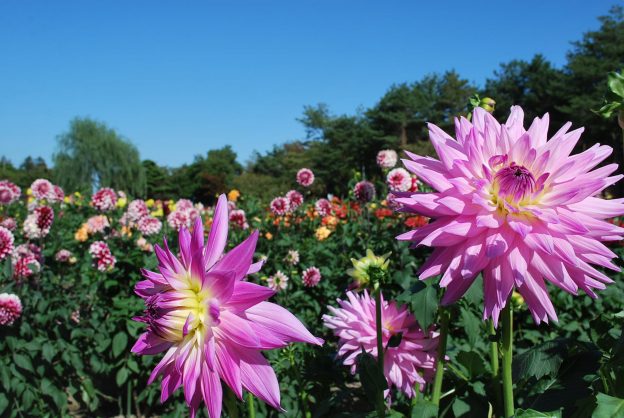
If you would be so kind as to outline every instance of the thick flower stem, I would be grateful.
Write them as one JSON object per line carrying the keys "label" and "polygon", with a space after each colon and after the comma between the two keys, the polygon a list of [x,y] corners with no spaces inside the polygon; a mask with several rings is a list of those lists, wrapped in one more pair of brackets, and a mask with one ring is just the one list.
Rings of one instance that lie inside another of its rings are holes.
{"label": "thick flower stem", "polygon": [[442,386],[444,370],[446,351],[447,338],[450,316],[449,312],[445,307],[440,307],[439,312],[441,326],[440,331],[439,343],[437,349],[436,370],[433,388],[432,401],[435,405],[439,405],[442,391]]}
{"label": "thick flower stem", "polygon": [[500,387],[499,374],[499,346],[496,331],[493,320],[489,320],[488,323],[490,343],[490,360],[492,376],[492,387],[495,392],[495,396],[496,402],[495,407],[498,408],[500,407],[502,403]]}
{"label": "thick flower stem", "polygon": [[[382,374],[384,369],[384,352],[383,339],[382,316],[381,290],[377,289],[375,294],[376,316],[377,351],[378,365]],[[379,391],[377,403],[378,416],[381,418],[385,417],[385,402],[384,391],[383,389]]]}
{"label": "thick flower stem", "polygon": [[247,396],[248,416],[248,418],[255,418],[255,409],[254,398],[252,393],[248,393]]}
{"label": "thick flower stem", "polygon": [[506,305],[502,312],[501,317],[503,336],[501,351],[502,353],[502,381],[504,401],[504,414],[505,418],[509,418],[513,416],[515,412],[513,394],[512,367],[513,331],[513,317],[512,313],[511,300],[508,300]]}

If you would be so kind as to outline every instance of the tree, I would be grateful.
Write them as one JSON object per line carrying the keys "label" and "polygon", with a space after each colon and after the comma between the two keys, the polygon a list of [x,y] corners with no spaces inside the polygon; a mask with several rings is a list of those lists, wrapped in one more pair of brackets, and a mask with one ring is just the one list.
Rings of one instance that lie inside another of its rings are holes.
{"label": "tree", "polygon": [[69,131],[57,137],[58,150],[53,157],[55,167],[56,181],[69,191],[76,190],[87,192],[100,187],[111,187],[115,189],[126,191],[136,196],[144,196],[146,190],[144,169],[141,162],[137,148],[104,124],[87,118],[77,118],[71,121]]}

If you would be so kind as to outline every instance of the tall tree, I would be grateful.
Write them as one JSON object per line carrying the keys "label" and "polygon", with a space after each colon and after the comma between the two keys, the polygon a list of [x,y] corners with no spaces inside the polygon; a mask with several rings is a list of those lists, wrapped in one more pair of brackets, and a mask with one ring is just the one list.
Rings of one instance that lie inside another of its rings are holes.
{"label": "tall tree", "polygon": [[55,167],[56,181],[62,185],[66,190],[92,191],[95,187],[110,187],[128,192],[135,196],[144,196],[146,191],[144,169],[141,162],[137,148],[106,125],[88,118],[77,118],[70,122],[69,131],[57,137],[58,150],[53,157]]}

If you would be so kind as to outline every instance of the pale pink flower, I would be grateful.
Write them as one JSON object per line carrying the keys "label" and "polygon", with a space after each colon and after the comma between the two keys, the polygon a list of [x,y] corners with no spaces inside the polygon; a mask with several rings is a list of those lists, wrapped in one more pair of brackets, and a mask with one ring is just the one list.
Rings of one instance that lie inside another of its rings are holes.
{"label": "pale pink flower", "polygon": [[87,229],[90,234],[100,233],[104,232],[106,228],[110,227],[110,223],[106,215],[97,215],[90,217],[87,221]]}
{"label": "pale pink flower", "polygon": [[436,126],[429,124],[430,138],[440,160],[408,153],[410,159],[404,160],[406,167],[434,189],[435,193],[409,194],[399,199],[405,210],[434,218],[428,225],[401,235],[399,239],[412,241],[414,246],[424,245],[436,248],[420,270],[420,278],[425,279],[442,274],[440,286],[446,288],[442,303],[451,304],[464,294],[479,274],[483,272],[484,318],[492,317],[496,323],[514,288],[522,295],[536,322],[558,320],[546,287],[545,280],[574,295],[580,290],[595,298],[594,289],[602,289],[614,281],[590,264],[620,271],[611,259],[617,256],[600,241],[620,241],[624,235],[624,229],[604,220],[624,214],[624,199],[604,200],[598,197],[601,191],[618,181],[622,176],[610,176],[617,168],[616,163],[593,169],[612,153],[612,148],[596,144],[578,155],[570,155],[583,130],[579,129],[569,132],[570,122],[548,139],[548,113],[542,119],[536,118],[528,130],[523,127],[523,110],[515,105],[506,123],[502,126],[487,112],[480,108],[475,109],[472,122],[464,118],[456,120],[456,139],[452,138]]}
{"label": "pale pink flower", "polygon": [[65,249],[60,249],[55,255],[55,260],[62,263],[68,263],[71,257],[72,257],[72,253],[69,250]]}
{"label": "pale pink flower", "polygon": [[297,183],[301,185],[301,186],[308,187],[312,185],[315,179],[314,173],[310,169],[306,168],[301,168],[297,173],[296,177]]}
{"label": "pale pink flower", "polygon": [[145,216],[139,220],[138,225],[138,229],[143,235],[148,236],[154,235],[159,233],[162,227],[162,222],[158,219],[154,217],[149,216]]}
{"label": "pale pink flower", "polygon": [[315,205],[315,209],[317,212],[319,216],[324,217],[330,215],[332,211],[332,206],[329,200],[324,198],[321,198],[316,201]]}
{"label": "pale pink flower", "polygon": [[10,326],[21,316],[22,310],[22,305],[20,300],[18,296],[13,294],[3,293],[0,296],[0,325]]}
{"label": "pale pink flower", "polygon": [[190,217],[188,212],[183,210],[176,210],[172,212],[167,216],[167,222],[172,229],[176,230],[180,230],[182,227],[189,228],[191,223]]}
{"label": "pale pink flower", "polygon": [[395,150],[382,150],[377,153],[376,161],[379,167],[389,169],[387,168],[392,168],[397,165],[398,156]]}
{"label": "pale pink flower", "polygon": [[2,180],[0,183],[0,204],[5,205],[10,204],[16,201],[20,198],[21,194],[21,190],[18,186],[11,182],[7,180]]}
{"label": "pale pink flower", "polygon": [[354,187],[353,191],[356,198],[358,200],[361,202],[369,202],[374,199],[376,193],[374,185],[370,182],[365,180],[357,183]]}
{"label": "pale pink flower", "polygon": [[320,281],[322,277],[320,270],[316,267],[312,266],[303,271],[302,276],[302,281],[305,287],[313,287],[317,286]]}
{"label": "pale pink flower", "polygon": [[60,186],[56,185],[53,186],[53,191],[52,196],[49,200],[51,201],[49,202],[61,202],[65,199],[65,194],[63,190]]}
{"label": "pale pink flower", "polygon": [[285,194],[287,195],[285,196],[289,203],[289,210],[292,211],[296,210],[298,208],[302,205],[304,199],[302,194],[299,192],[295,190],[291,190]]}
{"label": "pale pink flower", "polygon": [[93,206],[99,211],[106,212],[114,209],[117,202],[117,195],[113,189],[109,188],[100,188],[92,197],[91,202]]}
{"label": "pale pink flower", "polygon": [[53,184],[47,179],[36,179],[31,185],[31,189],[33,197],[38,200],[47,199],[54,199],[55,195],[54,188]]}
{"label": "pale pink flower", "polygon": [[13,252],[14,248],[14,237],[11,231],[4,227],[0,225],[0,261],[4,259]]}
{"label": "pale pink flower", "polygon": [[17,227],[17,223],[14,217],[7,217],[0,222],[0,226],[4,227],[11,231],[14,231]]}
{"label": "pale pink flower", "polygon": [[391,191],[405,192],[409,191],[412,186],[412,180],[411,176],[409,172],[403,168],[395,168],[388,173],[386,179],[387,184]]}
{"label": "pale pink flower", "polygon": [[260,351],[285,347],[292,342],[323,343],[308,332],[295,316],[280,306],[264,301],[274,294],[272,290],[244,280],[246,275],[259,271],[263,262],[251,264],[258,236],[257,230],[241,244],[224,254],[227,243],[228,219],[226,198],[223,194],[218,200],[211,229],[206,244],[201,217],[196,220],[192,234],[184,227],[179,232],[179,256],[174,255],[164,241],[164,248],[154,246],[159,265],[158,272],[141,270],[146,280],[136,283],[135,292],[145,300],[146,307],[144,316],[135,319],[148,325],[147,332],[141,335],[132,349],[136,354],[151,355],[164,352],[164,356],[152,372],[148,384],[163,374],[161,400],[165,401],[178,388],[182,386],[185,399],[190,408],[191,417],[195,417],[203,400],[210,418],[216,418],[221,416],[223,388],[221,379],[240,400],[245,389],[275,408],[280,409],[280,394],[276,375]]}
{"label": "pale pink flower", "polygon": [[149,210],[144,200],[139,199],[131,201],[128,205],[127,214],[129,219],[134,222],[137,222],[144,217],[149,216]]}
{"label": "pale pink flower", "polygon": [[283,197],[276,197],[271,201],[270,206],[271,211],[274,215],[281,216],[285,214],[289,211],[289,203],[287,199]]}
{"label": "pale pink flower", "polygon": [[[383,346],[387,348],[384,354],[384,373],[389,387],[394,386],[409,397],[415,396],[415,383],[422,392],[424,385],[432,380],[435,372],[435,364],[439,333],[434,331],[424,332],[418,324],[415,318],[405,307],[398,307],[395,302],[386,302],[382,297],[382,334]],[[348,301],[338,299],[339,308],[328,306],[332,315],[323,315],[324,325],[333,331],[339,339],[339,347],[338,355],[344,358],[344,365],[349,366],[354,375],[357,370],[357,357],[362,353],[362,349],[376,358],[378,354],[376,336],[376,304],[365,289],[361,294],[347,292]],[[403,335],[397,347],[388,347],[389,339],[398,334]],[[388,389],[385,394],[390,394]]]}
{"label": "pale pink flower", "polygon": [[277,271],[274,275],[268,277],[267,280],[268,287],[276,291],[277,292],[286,289],[288,285],[289,277],[281,271]]}
{"label": "pale pink flower", "polygon": [[192,201],[188,199],[179,199],[176,203],[176,210],[182,211],[186,211],[191,209],[194,207]]}
{"label": "pale pink flower", "polygon": [[288,250],[288,252],[284,259],[285,262],[293,266],[298,264],[300,260],[300,256],[298,251],[296,250]]}
{"label": "pale pink flower", "polygon": [[29,239],[39,239],[47,236],[49,232],[54,219],[54,212],[52,208],[48,206],[39,206],[34,209],[33,213],[29,214],[25,220],[23,226],[24,235]]}

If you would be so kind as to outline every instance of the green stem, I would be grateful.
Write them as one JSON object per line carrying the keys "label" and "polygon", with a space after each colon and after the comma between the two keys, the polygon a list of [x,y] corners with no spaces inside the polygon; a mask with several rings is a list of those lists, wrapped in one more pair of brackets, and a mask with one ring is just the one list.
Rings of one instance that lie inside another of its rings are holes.
{"label": "green stem", "polygon": [[[381,289],[378,288],[375,293],[376,311],[376,323],[378,366],[382,374],[384,370],[384,354],[383,339],[382,314]],[[384,390],[379,391],[377,403],[378,416],[381,418],[385,417],[385,405]]]}
{"label": "green stem", "polygon": [[440,335],[437,349],[436,370],[433,388],[432,401],[435,405],[439,405],[441,394],[445,362],[447,339],[450,316],[449,312],[446,308],[440,307],[440,312],[439,312],[441,328],[440,329]]}
{"label": "green stem", "polygon": [[131,402],[132,384],[132,380],[128,378],[127,390],[126,409],[126,416],[130,417],[131,415]]}
{"label": "green stem", "polygon": [[505,418],[509,418],[513,416],[515,412],[513,394],[512,368],[513,334],[513,317],[512,313],[511,300],[508,300],[505,307],[502,311],[501,319],[503,331],[503,338],[501,350],[502,354],[502,380],[504,403],[504,414]]}
{"label": "green stem", "polygon": [[248,418],[255,418],[255,407],[253,394],[249,392],[247,395],[248,416]]}
{"label": "green stem", "polygon": [[499,344],[497,339],[497,335],[493,320],[489,320],[488,322],[490,341],[490,360],[492,376],[492,387],[494,391],[495,397],[495,408],[499,408],[502,404],[501,394],[500,387],[499,356]]}

